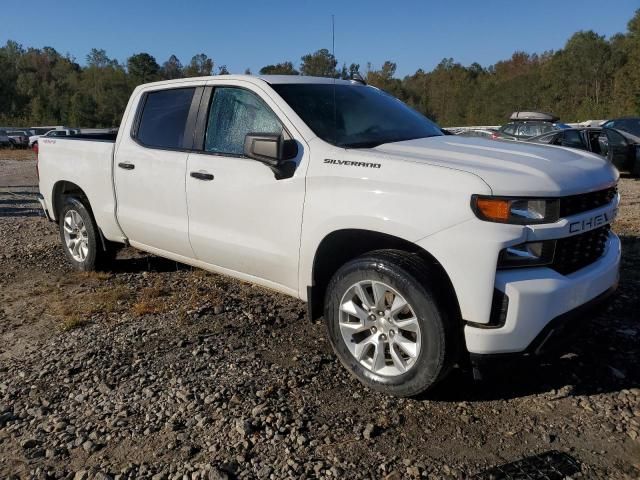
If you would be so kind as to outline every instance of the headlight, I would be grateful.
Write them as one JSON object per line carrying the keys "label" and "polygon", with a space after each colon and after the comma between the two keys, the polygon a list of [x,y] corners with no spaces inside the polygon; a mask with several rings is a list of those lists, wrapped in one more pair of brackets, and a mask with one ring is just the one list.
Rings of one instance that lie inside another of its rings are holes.
{"label": "headlight", "polygon": [[476,216],[482,220],[501,223],[516,224],[532,224],[551,223],[556,222],[559,218],[559,199],[520,198],[473,195],[472,197],[471,206]]}
{"label": "headlight", "polygon": [[545,241],[523,243],[503,249],[500,253],[498,261],[498,268],[505,268],[528,267],[547,265],[553,262],[555,247],[555,240],[549,240]]}

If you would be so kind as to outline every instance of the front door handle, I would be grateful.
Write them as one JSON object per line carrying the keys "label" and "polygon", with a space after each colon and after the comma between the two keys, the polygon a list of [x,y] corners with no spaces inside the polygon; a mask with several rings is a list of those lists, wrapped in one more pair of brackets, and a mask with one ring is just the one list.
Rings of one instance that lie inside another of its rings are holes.
{"label": "front door handle", "polygon": [[131,163],[123,162],[119,163],[118,162],[118,166],[123,169],[128,170],[133,170],[135,167],[135,165]]}
{"label": "front door handle", "polygon": [[206,181],[210,181],[214,179],[214,175],[209,173],[198,171],[196,172],[192,172],[191,171],[190,176],[197,179]]}

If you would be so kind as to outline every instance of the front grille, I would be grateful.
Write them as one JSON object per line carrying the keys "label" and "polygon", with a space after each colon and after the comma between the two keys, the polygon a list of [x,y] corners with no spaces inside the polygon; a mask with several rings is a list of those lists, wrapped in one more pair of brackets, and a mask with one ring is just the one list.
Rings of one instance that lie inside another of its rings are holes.
{"label": "front grille", "polygon": [[554,258],[550,267],[564,275],[572,273],[591,264],[603,255],[610,229],[609,225],[604,226],[578,235],[557,240]]}
{"label": "front grille", "polygon": [[560,205],[560,217],[562,218],[595,209],[608,204],[613,200],[617,193],[617,187],[613,187],[598,191],[575,195],[561,198]]}

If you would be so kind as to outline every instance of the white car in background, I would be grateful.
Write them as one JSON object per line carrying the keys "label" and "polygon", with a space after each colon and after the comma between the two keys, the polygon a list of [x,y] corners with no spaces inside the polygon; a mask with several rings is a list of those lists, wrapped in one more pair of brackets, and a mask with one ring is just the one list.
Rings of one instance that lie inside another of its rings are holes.
{"label": "white car in background", "polygon": [[44,134],[38,135],[34,135],[29,138],[29,147],[33,147],[33,145],[37,143],[39,138],[44,137],[65,137],[77,134],[80,132],[76,129],[70,129],[66,128],[64,129],[58,129],[50,130]]}

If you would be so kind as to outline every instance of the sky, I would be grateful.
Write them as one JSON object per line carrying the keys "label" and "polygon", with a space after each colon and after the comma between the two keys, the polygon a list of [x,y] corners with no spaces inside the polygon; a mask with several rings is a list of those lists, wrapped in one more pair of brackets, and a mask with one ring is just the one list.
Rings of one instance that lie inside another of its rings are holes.
{"label": "sky", "polygon": [[298,66],[302,55],[323,48],[331,49],[331,14],[335,15],[335,55],[340,63],[360,63],[363,74],[369,61],[376,69],[386,60],[397,62],[397,77],[412,74],[419,68],[430,70],[447,56],[465,65],[477,62],[484,66],[509,58],[514,51],[538,52],[561,49],[572,34],[580,30],[593,30],[607,37],[626,30],[626,24],[640,6],[640,0],[576,0],[572,1],[472,0],[367,0],[225,0],[126,0],[67,0],[59,2],[30,0],[23,20],[0,21],[0,43],[14,40],[26,47],[50,46],[64,54],[69,53],[82,65],[91,48],[104,48],[109,56],[123,62],[133,53],[148,52],[161,64],[173,53],[186,65],[193,55],[202,52],[213,58],[216,65],[225,64],[231,73],[243,73],[247,67],[256,74],[262,66],[289,60]]}

